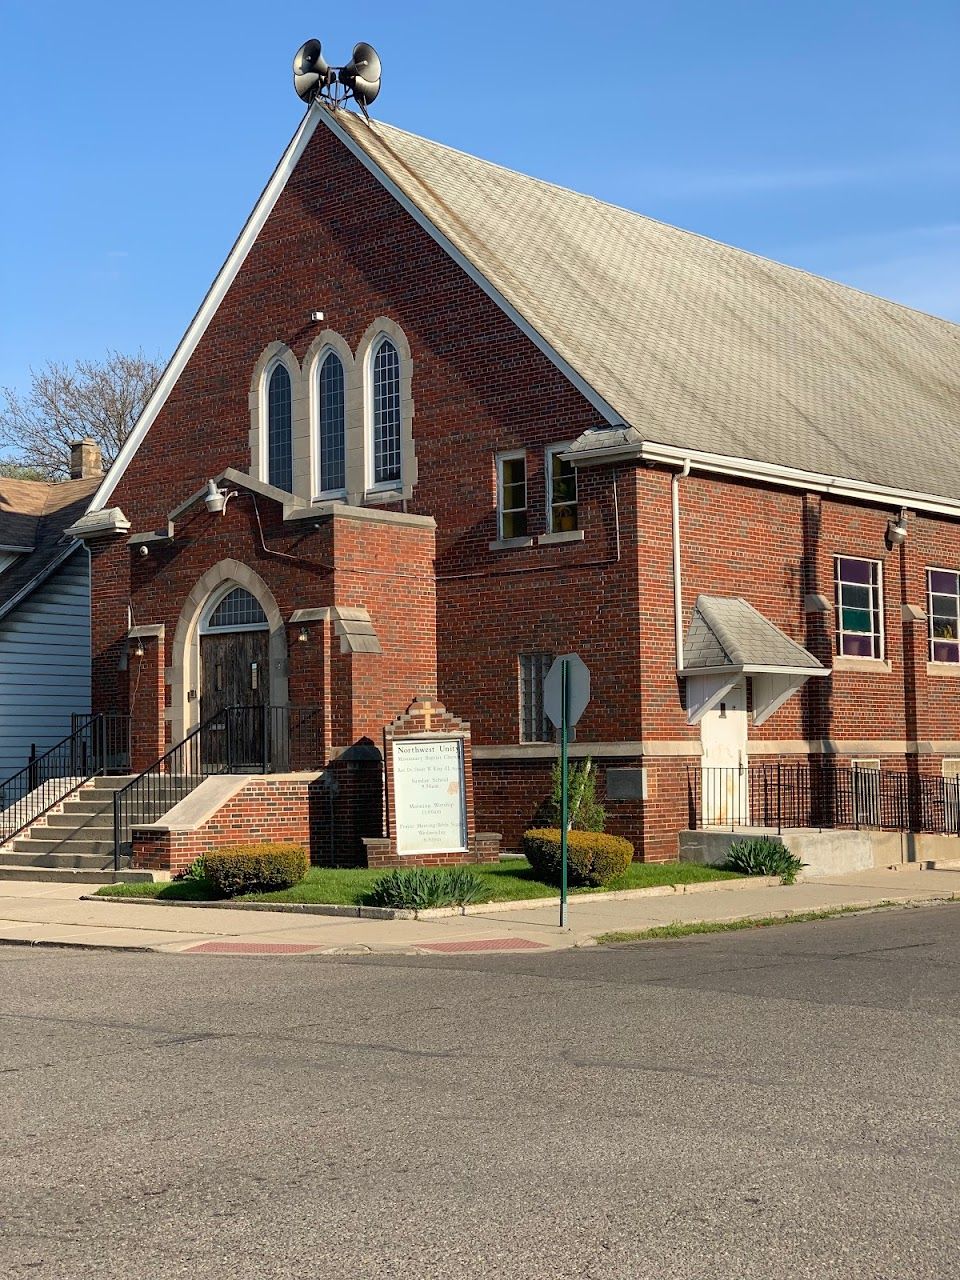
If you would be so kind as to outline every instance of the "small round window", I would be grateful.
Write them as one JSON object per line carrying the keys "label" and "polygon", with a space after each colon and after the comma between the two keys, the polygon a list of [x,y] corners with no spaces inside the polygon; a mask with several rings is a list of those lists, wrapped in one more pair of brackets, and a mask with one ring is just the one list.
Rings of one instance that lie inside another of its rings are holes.
{"label": "small round window", "polygon": [[237,587],[227,593],[215,607],[206,624],[205,630],[209,631],[216,630],[266,628],[269,624],[263,608],[252,594],[243,588]]}

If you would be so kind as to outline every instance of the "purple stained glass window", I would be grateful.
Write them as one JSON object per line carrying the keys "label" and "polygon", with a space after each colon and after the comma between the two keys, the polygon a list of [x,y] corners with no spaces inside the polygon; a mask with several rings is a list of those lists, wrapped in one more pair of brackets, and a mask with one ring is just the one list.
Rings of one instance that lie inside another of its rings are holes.
{"label": "purple stained glass window", "polygon": [[928,620],[930,640],[930,660],[937,662],[960,663],[960,572],[938,569],[927,569],[928,598]]}
{"label": "purple stained glass window", "polygon": [[836,640],[837,654],[844,656],[880,659],[883,655],[883,641],[879,562],[838,556],[835,561],[835,596],[837,625]]}

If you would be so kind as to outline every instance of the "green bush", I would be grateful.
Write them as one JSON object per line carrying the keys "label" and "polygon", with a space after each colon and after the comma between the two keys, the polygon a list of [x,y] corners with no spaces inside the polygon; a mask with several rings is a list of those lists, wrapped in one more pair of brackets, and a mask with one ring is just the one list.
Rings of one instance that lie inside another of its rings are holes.
{"label": "green bush", "polygon": [[780,876],[782,884],[793,884],[800,870],[807,865],[789,851],[780,839],[765,836],[742,839],[731,844],[723,869],[736,871],[745,875]]}
{"label": "green bush", "polygon": [[[605,821],[605,810],[596,797],[597,774],[591,758],[587,757],[582,763],[570,765],[568,771],[568,796],[570,829],[586,831],[602,832]],[[560,827],[562,796],[562,763],[557,759],[552,768],[552,790],[550,798],[536,816],[552,826]]]}
{"label": "green bush", "polygon": [[200,856],[196,859],[186,868],[177,873],[172,877],[175,882],[188,882],[194,884],[204,884],[208,882],[204,857]]}
{"label": "green bush", "polygon": [[229,897],[250,893],[275,891],[293,886],[303,879],[309,868],[309,856],[302,846],[276,842],[259,842],[212,850],[203,859],[206,878],[221,895]]}
{"label": "green bush", "polygon": [[369,900],[371,905],[384,907],[421,910],[427,908],[468,904],[489,897],[489,887],[479,875],[464,867],[432,869],[415,867],[407,869],[396,869],[379,878],[370,889]]}
{"label": "green bush", "polygon": [[[632,861],[634,850],[630,842],[620,837],[604,833],[572,830],[568,834],[568,881],[571,885],[600,886],[623,874]],[[547,883],[559,884],[561,879],[561,833],[558,828],[528,830],[523,837],[523,851],[537,875]]]}

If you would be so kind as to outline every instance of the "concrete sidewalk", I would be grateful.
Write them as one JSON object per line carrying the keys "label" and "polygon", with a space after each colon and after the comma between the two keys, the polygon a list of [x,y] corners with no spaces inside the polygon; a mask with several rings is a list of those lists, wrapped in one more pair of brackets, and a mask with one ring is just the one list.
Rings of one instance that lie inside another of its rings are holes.
{"label": "concrete sidewalk", "polygon": [[743,881],[720,882],[709,892],[599,900],[581,894],[570,898],[570,930],[559,930],[557,907],[531,906],[489,913],[427,920],[379,921],[346,917],[160,905],[138,901],[81,901],[96,886],[0,881],[0,942],[177,952],[224,952],[258,954],[334,954],[535,951],[592,945],[598,935],[612,931],[641,930],[677,922],[728,921],[757,916],[786,915],[845,906],[866,906],[883,902],[924,903],[960,896],[960,869],[911,869],[879,870],[804,882],[791,886],[756,886]]}

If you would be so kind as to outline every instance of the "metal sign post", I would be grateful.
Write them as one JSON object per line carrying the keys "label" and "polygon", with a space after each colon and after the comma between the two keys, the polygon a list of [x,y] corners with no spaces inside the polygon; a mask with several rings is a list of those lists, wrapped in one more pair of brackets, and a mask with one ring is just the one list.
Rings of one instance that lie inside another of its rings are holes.
{"label": "metal sign post", "polygon": [[568,757],[569,729],[576,725],[590,699],[590,673],[577,654],[569,654],[556,658],[544,680],[543,693],[545,714],[561,732],[561,893],[560,928],[567,929],[569,794],[569,768]]}
{"label": "metal sign post", "polygon": [[561,929],[567,929],[568,851],[569,798],[568,793],[568,730],[569,708],[569,662],[563,657],[561,669],[561,886],[560,925]]}

